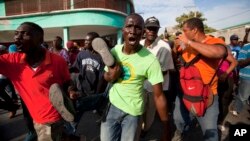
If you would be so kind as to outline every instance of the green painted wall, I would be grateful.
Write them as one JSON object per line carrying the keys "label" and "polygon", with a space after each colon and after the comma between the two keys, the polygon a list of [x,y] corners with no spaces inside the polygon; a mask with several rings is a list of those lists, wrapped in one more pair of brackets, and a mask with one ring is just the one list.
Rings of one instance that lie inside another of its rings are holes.
{"label": "green painted wall", "polygon": [[5,7],[5,5],[4,0],[0,0],[0,18],[2,16],[6,16]]}
{"label": "green painted wall", "polygon": [[13,30],[14,30],[23,22],[27,21],[34,22],[38,24],[44,28],[59,27],[66,27],[84,25],[99,25],[110,26],[120,28],[122,28],[124,22],[125,16],[121,14],[116,13],[107,11],[87,10],[84,10],[80,11],[71,11],[60,13],[50,13],[31,15],[24,17],[10,17],[3,19],[0,18],[0,31]]}

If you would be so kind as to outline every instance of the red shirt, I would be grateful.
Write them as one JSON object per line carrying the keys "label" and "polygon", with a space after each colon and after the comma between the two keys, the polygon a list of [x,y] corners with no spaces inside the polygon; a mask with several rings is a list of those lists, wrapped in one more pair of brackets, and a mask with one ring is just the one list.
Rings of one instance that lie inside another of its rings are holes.
{"label": "red shirt", "polygon": [[24,61],[25,55],[24,53],[17,53],[7,54],[0,56],[0,73],[8,77],[13,83],[20,96],[23,100],[29,111],[33,119],[37,123],[48,123],[55,122],[61,119],[60,115],[52,105],[49,99],[49,90],[50,86],[54,83],[58,83],[60,85],[70,80],[70,76],[67,65],[64,59],[61,57],[46,50],[46,55],[45,59],[42,64],[38,66],[36,72]]}

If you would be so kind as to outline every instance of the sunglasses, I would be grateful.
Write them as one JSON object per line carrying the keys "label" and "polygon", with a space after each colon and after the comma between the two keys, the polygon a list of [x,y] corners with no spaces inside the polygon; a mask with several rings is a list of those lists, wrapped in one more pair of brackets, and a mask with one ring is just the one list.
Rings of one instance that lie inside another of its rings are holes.
{"label": "sunglasses", "polygon": [[157,27],[146,27],[147,30],[154,31],[158,31],[160,29]]}

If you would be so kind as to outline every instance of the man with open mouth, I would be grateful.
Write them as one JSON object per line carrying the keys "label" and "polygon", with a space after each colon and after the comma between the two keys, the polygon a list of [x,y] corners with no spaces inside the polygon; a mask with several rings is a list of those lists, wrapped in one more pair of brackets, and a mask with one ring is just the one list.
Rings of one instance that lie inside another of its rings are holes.
{"label": "man with open mouth", "polygon": [[146,79],[151,83],[153,88],[154,98],[156,104],[156,108],[164,125],[163,128],[163,140],[170,140],[170,135],[168,134],[169,128],[169,123],[167,113],[167,106],[165,97],[162,90],[163,75],[162,74],[160,65],[156,57],[140,44],[140,41],[143,34],[144,26],[144,21],[142,17],[138,14],[133,14],[127,16],[123,29],[124,44],[115,46],[111,51],[111,55],[112,54],[116,63],[113,67],[107,66],[105,69],[104,78],[109,82],[114,83],[109,92],[109,99],[111,104],[107,112],[106,120],[102,122],[101,127],[101,141],[113,141],[117,140],[124,141],[132,141],[136,140],[136,132],[141,123],[142,114],[144,113],[144,107],[145,103],[143,93],[143,84]]}

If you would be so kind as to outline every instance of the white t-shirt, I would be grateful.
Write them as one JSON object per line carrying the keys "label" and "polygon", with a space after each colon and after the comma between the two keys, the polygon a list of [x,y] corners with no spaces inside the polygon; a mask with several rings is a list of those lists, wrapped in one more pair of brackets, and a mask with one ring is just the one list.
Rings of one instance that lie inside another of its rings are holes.
{"label": "white t-shirt", "polygon": [[[168,43],[165,42],[158,37],[150,46],[146,47],[151,53],[155,55],[160,63],[162,72],[164,71],[168,71],[175,68],[174,67],[172,56],[171,49]],[[163,90],[168,90],[169,88],[169,71],[168,73],[164,75]],[[151,92],[153,91],[152,86],[148,81],[145,81],[144,86],[144,87],[147,91]],[[140,41],[140,44],[144,46],[145,42],[145,39]]]}

